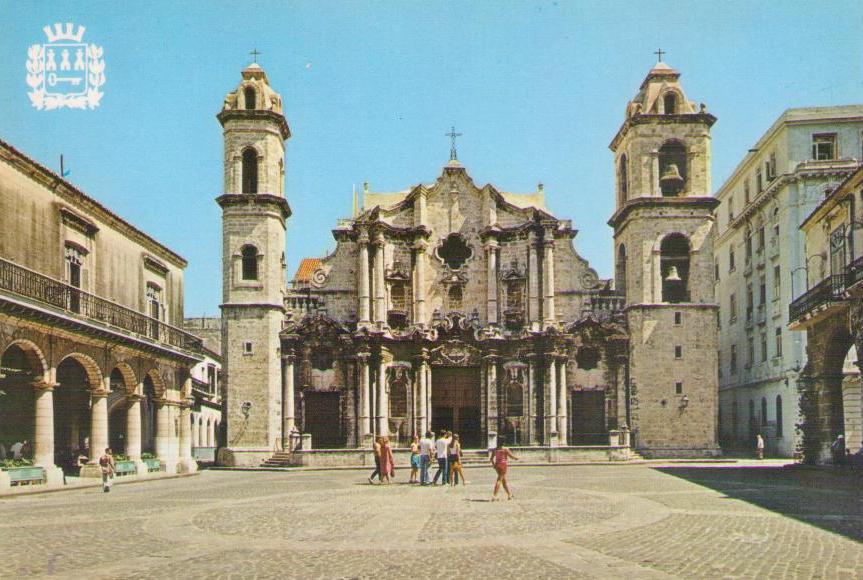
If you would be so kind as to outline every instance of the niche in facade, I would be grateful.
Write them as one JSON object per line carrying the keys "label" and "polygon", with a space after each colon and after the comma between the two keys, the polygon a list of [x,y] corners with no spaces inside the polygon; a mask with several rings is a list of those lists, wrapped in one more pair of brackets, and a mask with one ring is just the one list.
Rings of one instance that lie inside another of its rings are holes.
{"label": "niche in facade", "polygon": [[591,370],[597,367],[600,357],[598,350],[592,347],[583,347],[578,350],[575,358],[579,369],[587,370]]}

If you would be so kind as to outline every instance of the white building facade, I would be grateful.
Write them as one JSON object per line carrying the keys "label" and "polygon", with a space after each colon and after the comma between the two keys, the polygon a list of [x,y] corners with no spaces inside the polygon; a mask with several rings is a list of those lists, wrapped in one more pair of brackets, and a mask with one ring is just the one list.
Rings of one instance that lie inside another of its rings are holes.
{"label": "white building facade", "polygon": [[753,447],[758,432],[765,438],[767,455],[792,456],[798,448],[799,438],[795,428],[799,417],[798,377],[806,362],[806,335],[787,330],[789,303],[807,290],[807,271],[830,268],[825,255],[807,253],[799,226],[832,189],[856,168],[863,154],[863,105],[788,109],[755,144],[715,195],[721,202],[715,213],[718,232],[715,248],[716,298],[720,305],[720,340],[719,363],[720,401],[720,439],[726,447]]}

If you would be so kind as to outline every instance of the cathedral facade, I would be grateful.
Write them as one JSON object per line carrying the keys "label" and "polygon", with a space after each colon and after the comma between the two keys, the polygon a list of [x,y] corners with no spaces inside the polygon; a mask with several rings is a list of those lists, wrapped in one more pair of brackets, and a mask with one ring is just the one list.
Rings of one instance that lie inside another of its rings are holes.
{"label": "cathedral facade", "polygon": [[575,250],[573,222],[558,218],[545,207],[543,187],[525,194],[475,183],[453,150],[436,181],[393,192],[363,191],[363,207],[333,229],[337,248],[325,257],[303,260],[290,288],[285,285],[285,230],[290,211],[283,189],[285,142],[291,134],[278,95],[257,63],[245,68],[238,88],[227,95],[220,117],[225,137],[225,193],[217,199],[223,210],[223,350],[227,405],[227,440],[220,461],[236,465],[255,465],[281,450],[369,448],[375,435],[386,435],[403,447],[414,434],[449,429],[460,434],[466,448],[485,448],[500,439],[513,446],[573,448],[587,446],[629,450],[631,432],[636,449],[652,455],[706,454],[716,451],[716,309],[712,294],[712,200],[709,196],[709,129],[715,119],[685,99],[676,72],[660,63],[647,77],[611,147],[618,167],[618,208],[610,223],[616,229],[616,280],[603,280]]}

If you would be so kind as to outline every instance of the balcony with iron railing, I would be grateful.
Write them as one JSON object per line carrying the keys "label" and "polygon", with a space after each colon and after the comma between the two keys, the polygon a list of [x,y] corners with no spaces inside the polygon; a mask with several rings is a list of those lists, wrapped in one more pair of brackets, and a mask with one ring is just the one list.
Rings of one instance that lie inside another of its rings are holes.
{"label": "balcony with iron railing", "polygon": [[47,307],[50,312],[83,322],[94,322],[109,329],[134,338],[147,340],[194,353],[200,353],[203,347],[201,339],[167,323],[21,266],[0,257],[0,293],[22,298],[28,302]]}
{"label": "balcony with iron railing", "polygon": [[789,322],[793,328],[807,325],[817,319],[822,318],[822,314],[829,310],[832,305],[844,302],[844,296],[847,285],[848,273],[841,273],[829,276],[792,302],[789,308]]}

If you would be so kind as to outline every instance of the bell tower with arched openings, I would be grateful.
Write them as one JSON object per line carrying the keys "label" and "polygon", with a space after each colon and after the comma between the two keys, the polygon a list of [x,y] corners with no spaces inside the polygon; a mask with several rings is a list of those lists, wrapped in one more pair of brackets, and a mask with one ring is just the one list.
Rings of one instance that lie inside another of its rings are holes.
{"label": "bell tower with arched openings", "polygon": [[217,117],[223,127],[224,145],[224,193],[216,199],[222,209],[223,241],[222,274],[223,283],[222,324],[223,369],[226,381],[226,426],[220,462],[230,465],[257,465],[270,456],[282,436],[280,332],[285,314],[284,299],[286,288],[285,254],[286,220],[291,213],[284,191],[285,142],[291,134],[283,113],[281,97],[270,87],[266,72],[255,62],[243,70],[240,84],[225,97],[223,107]]}
{"label": "bell tower with arched openings", "polygon": [[649,72],[636,95],[627,105],[624,122],[611,143],[616,177],[616,209],[608,224],[614,228],[615,284],[626,297],[626,315],[630,338],[630,368],[628,390],[631,426],[637,450],[648,457],[720,453],[717,445],[718,405],[718,307],[714,294],[713,240],[715,233],[713,211],[720,202],[711,196],[710,130],[716,119],[701,106],[688,100],[679,82],[680,73],[660,61]]}

